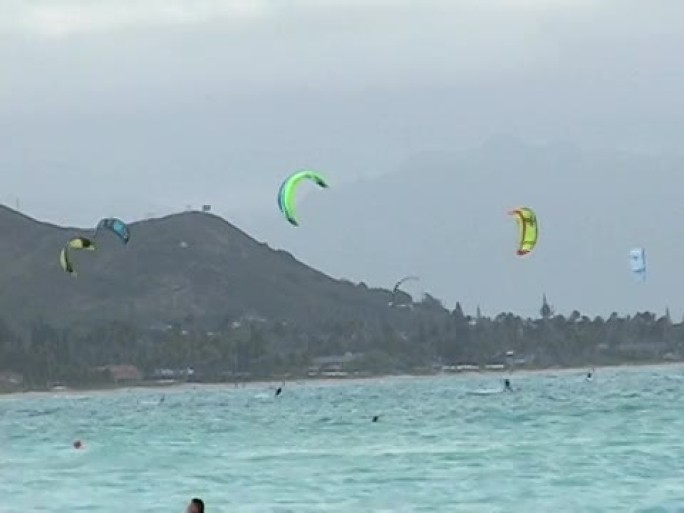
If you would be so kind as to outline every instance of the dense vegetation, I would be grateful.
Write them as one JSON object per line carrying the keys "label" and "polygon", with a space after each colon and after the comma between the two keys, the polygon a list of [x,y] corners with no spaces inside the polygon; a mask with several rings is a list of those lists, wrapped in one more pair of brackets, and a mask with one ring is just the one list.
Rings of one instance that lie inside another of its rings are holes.
{"label": "dense vegetation", "polygon": [[111,364],[131,364],[137,366],[146,378],[164,377],[163,369],[176,378],[187,377],[186,368],[194,369],[191,379],[201,381],[238,381],[250,379],[304,376],[317,363],[317,357],[347,354],[347,358],[331,359],[337,369],[352,373],[428,372],[455,365],[476,365],[501,364],[514,367],[583,366],[631,362],[648,362],[679,359],[684,349],[684,324],[673,325],[668,315],[659,318],[648,312],[629,317],[589,318],[575,312],[568,317],[554,314],[545,300],[538,319],[527,319],[508,313],[491,318],[465,315],[458,304],[452,312],[442,308],[429,296],[426,301],[408,308],[402,321],[393,324],[389,317],[363,321],[332,317],[309,325],[244,318],[229,320],[218,331],[207,332],[194,323],[145,329],[119,321],[93,327],[56,328],[43,321],[35,322],[25,337],[16,333],[5,323],[0,324],[0,370],[13,371],[24,376],[24,387],[39,388],[61,383],[76,386],[112,381],[109,372],[97,368]]}

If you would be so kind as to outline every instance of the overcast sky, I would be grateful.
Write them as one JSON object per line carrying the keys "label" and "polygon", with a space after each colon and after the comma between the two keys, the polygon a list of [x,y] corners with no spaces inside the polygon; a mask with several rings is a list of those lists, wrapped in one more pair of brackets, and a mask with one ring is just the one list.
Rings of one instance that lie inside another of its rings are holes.
{"label": "overcast sky", "polygon": [[[0,0],[0,201],[47,221],[90,226],[104,215],[117,215],[132,220],[211,202],[217,212],[264,240],[289,248],[276,212],[275,194],[282,178],[300,167],[321,169],[337,185],[396,173],[424,152],[476,147],[496,134],[510,134],[523,141],[571,144],[582,149],[623,150],[656,158],[681,152],[684,78],[681,56],[684,49],[684,1],[668,0],[179,0]],[[300,233],[290,249],[316,267],[327,268],[317,240],[303,241]],[[341,264],[332,265],[336,273],[372,281],[376,271],[359,272],[359,263],[350,262],[347,273]],[[639,183],[621,182],[613,194],[631,196],[639,192]],[[379,231],[366,249],[391,243]],[[668,187],[684,191],[683,172]],[[662,296],[675,298],[676,290],[663,283]],[[653,309],[665,303],[653,293]],[[662,201],[682,201],[675,194]]]}

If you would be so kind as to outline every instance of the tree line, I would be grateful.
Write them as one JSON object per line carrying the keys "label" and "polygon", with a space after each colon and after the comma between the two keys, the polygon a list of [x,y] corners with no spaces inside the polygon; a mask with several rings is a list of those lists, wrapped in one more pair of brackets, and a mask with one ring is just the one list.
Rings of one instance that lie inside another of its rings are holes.
{"label": "tree line", "polygon": [[673,324],[668,312],[661,316],[646,312],[628,316],[588,317],[576,311],[567,316],[555,314],[544,296],[538,318],[526,318],[510,313],[502,313],[494,317],[483,316],[478,310],[474,315],[466,315],[459,303],[450,311],[429,295],[421,302],[388,307],[387,312],[378,316],[356,319],[333,313],[323,319],[277,320],[226,317],[222,323],[209,329],[194,318],[153,327],[120,321],[62,327],[37,319],[24,329],[16,329],[0,318],[0,372],[11,372],[22,376],[24,388],[40,389],[59,384],[82,386],[111,383],[112,375],[103,367],[114,364],[133,364],[147,378],[159,377],[161,370],[193,369],[192,379],[203,381],[227,381],[305,376],[320,357],[335,355],[354,355],[342,364],[345,371],[366,373],[429,372],[458,365],[503,365],[509,369],[581,366],[678,360],[684,353],[684,323]]}

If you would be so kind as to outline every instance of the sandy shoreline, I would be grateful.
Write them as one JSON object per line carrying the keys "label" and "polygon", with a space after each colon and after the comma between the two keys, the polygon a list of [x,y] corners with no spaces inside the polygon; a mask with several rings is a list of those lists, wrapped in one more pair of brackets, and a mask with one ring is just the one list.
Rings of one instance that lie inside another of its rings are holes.
{"label": "sandy shoreline", "polygon": [[[246,389],[257,390],[262,389],[273,390],[279,386],[313,386],[317,387],[361,384],[369,382],[389,382],[443,378],[459,379],[486,378],[499,379],[498,376],[509,375],[504,371],[464,371],[456,373],[441,373],[414,375],[410,374],[396,375],[384,375],[361,377],[306,378],[286,380],[271,380],[246,382],[237,387],[232,383],[145,383],[98,388],[73,389],[69,388],[40,391],[11,392],[0,394],[0,399],[35,398],[61,396],[92,396],[139,391],[155,391],[161,394],[180,393],[190,390],[242,390]],[[684,368],[684,362],[665,362],[649,364],[631,364],[600,366],[593,367],[598,371],[636,370]],[[588,367],[513,370],[512,376],[562,375],[584,374]]]}

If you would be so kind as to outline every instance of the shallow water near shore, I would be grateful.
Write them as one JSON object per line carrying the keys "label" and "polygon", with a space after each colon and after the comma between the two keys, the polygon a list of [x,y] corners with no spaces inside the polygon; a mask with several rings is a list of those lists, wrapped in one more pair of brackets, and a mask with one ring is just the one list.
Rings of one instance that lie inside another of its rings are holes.
{"label": "shallow water near shore", "polygon": [[[684,512],[684,399],[684,374],[681,367],[601,369],[591,383],[585,381],[583,372],[513,374],[514,393],[501,393],[501,380],[497,375],[368,380],[363,382],[286,384],[282,395],[275,398],[273,388],[202,387],[160,390],[140,389],[97,393],[17,395],[0,398],[0,512],[182,512],[190,497],[199,496],[207,502],[207,513],[222,512],[543,512]],[[76,451],[70,444],[82,438],[86,449]]]}

